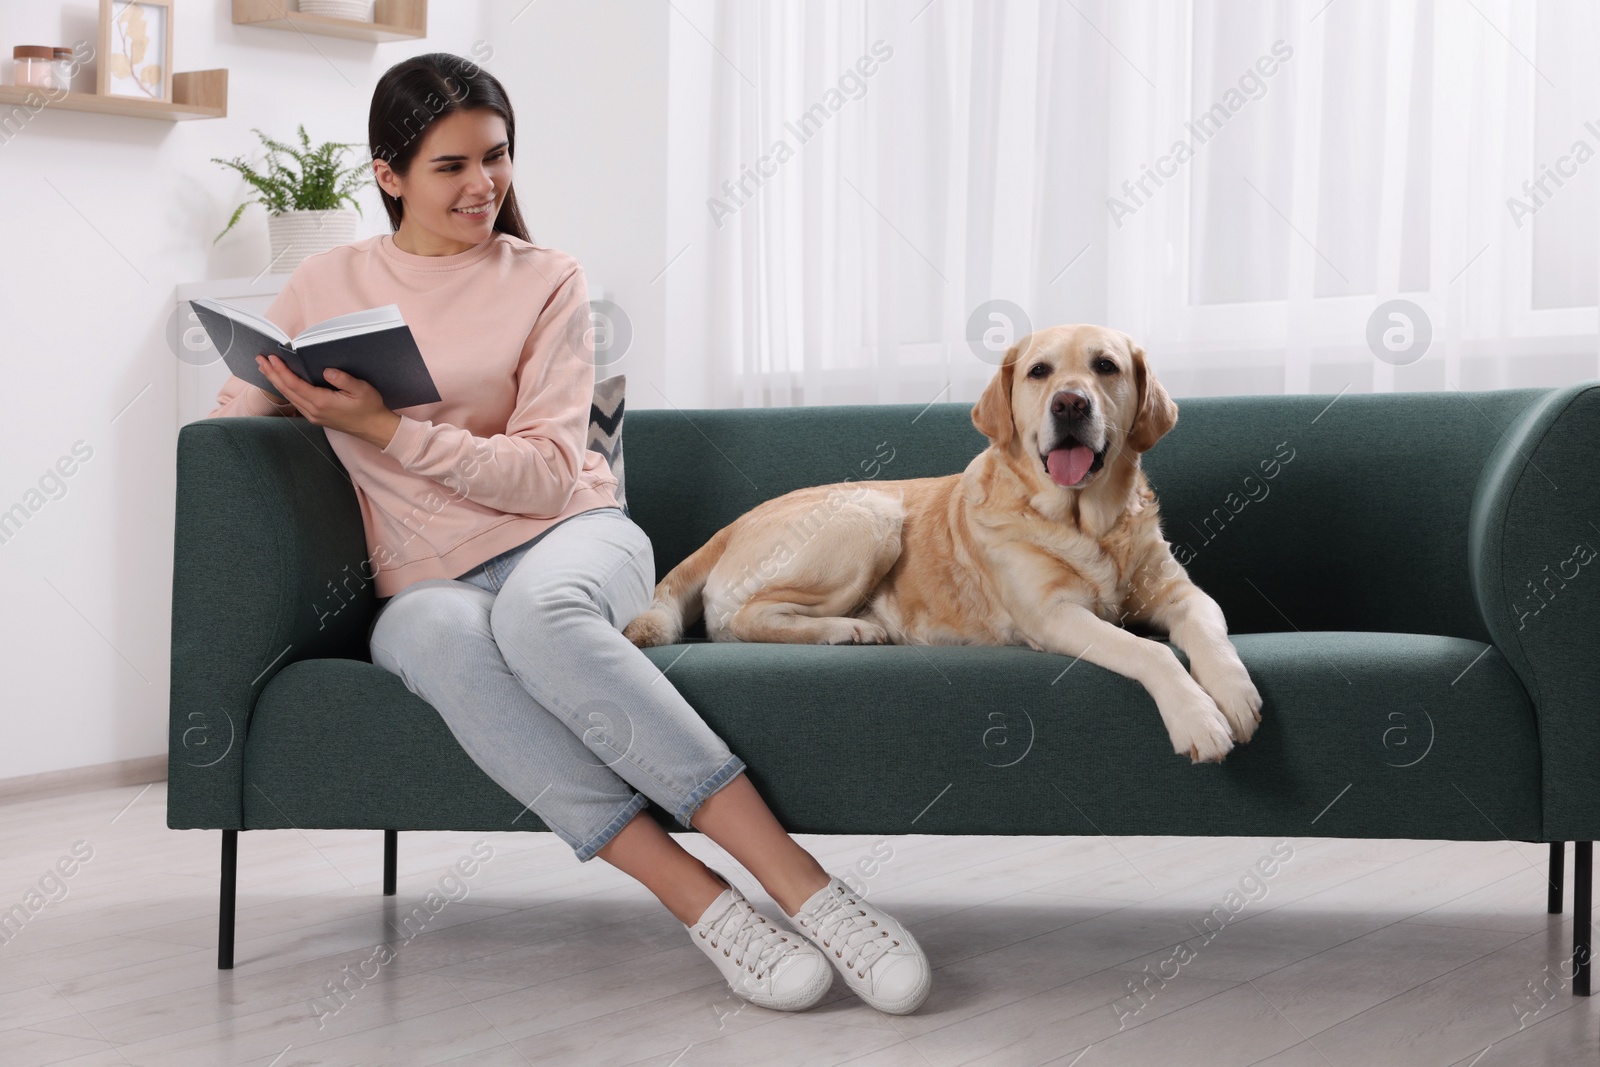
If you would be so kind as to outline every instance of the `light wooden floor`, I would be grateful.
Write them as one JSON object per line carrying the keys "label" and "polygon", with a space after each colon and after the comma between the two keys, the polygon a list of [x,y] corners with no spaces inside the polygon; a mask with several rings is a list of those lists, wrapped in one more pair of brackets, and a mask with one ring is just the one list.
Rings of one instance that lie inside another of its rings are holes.
{"label": "light wooden floor", "polygon": [[[600,860],[581,865],[553,834],[401,833],[399,896],[382,898],[380,832],[284,830],[240,834],[237,968],[214,969],[219,832],[166,829],[164,783],[0,805],[0,910],[21,902],[78,840],[94,855],[48,893],[56,897],[0,947],[0,1064],[111,1067],[176,1065],[447,1064],[498,1067],[545,1064],[956,1066],[962,1064],[1357,1066],[1593,1064],[1600,1036],[1600,998],[1576,998],[1562,985],[1571,951],[1570,890],[1567,916],[1545,914],[1544,847],[1524,844],[1292,839],[1296,854],[1208,941],[1194,932],[1275,842],[1271,839],[894,837],[894,855],[867,883],[872,899],[910,925],[935,965],[931,998],[912,1017],[877,1014],[837,980],[828,1001],[805,1013],[768,1012],[735,998],[674,918],[638,885]],[[844,874],[879,839],[799,836],[831,872]],[[1128,983],[1147,974],[1173,975],[1173,946],[1187,937],[1193,954],[1120,1031],[1117,1004],[1136,1008]],[[756,883],[705,837],[679,834],[688,849],[732,875],[757,906],[779,915]],[[441,878],[481,840],[495,850],[476,875],[460,885]],[[325,987],[344,978],[351,992],[335,1001]],[[1556,992],[1542,1003],[1529,990],[1543,981]]]}

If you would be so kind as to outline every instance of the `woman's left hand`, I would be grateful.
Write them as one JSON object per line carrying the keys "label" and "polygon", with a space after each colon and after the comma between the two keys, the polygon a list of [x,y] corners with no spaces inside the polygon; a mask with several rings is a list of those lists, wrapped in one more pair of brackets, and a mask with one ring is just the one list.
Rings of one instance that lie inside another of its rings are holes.
{"label": "woman's left hand", "polygon": [[382,448],[387,446],[400,422],[400,416],[385,406],[378,390],[367,382],[337,369],[325,369],[324,376],[335,389],[328,389],[306,383],[296,375],[275,355],[257,357],[258,366],[286,400],[290,401],[309,422],[345,432]]}

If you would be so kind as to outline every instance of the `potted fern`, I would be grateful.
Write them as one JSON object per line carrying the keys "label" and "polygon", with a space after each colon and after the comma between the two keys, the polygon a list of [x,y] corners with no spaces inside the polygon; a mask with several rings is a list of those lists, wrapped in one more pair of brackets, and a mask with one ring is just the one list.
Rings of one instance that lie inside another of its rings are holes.
{"label": "potted fern", "polygon": [[[213,240],[214,244],[233,227],[250,203],[261,203],[269,211],[268,228],[272,253],[271,272],[290,273],[305,257],[355,240],[356,214],[362,210],[353,193],[373,180],[370,164],[356,163],[347,168],[341,166],[344,150],[358,145],[328,142],[313,148],[302,123],[298,128],[301,150],[269,138],[258,129],[254,130],[268,150],[264,174],[245,160],[212,157],[212,161],[236,170],[254,187],[255,197],[238,206],[224,230]],[[295,161],[291,168],[282,157]],[[356,210],[341,206],[347,202]]]}

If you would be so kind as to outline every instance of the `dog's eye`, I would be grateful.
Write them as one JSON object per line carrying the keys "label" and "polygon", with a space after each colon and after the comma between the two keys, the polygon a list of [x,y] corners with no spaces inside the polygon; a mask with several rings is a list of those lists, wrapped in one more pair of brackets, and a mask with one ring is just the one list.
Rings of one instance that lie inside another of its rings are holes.
{"label": "dog's eye", "polygon": [[1049,374],[1051,368],[1046,364],[1040,363],[1032,366],[1028,373],[1028,378],[1040,378]]}
{"label": "dog's eye", "polygon": [[1093,363],[1093,368],[1097,373],[1109,375],[1117,373],[1119,368],[1116,363],[1108,358],[1102,357],[1097,359]]}

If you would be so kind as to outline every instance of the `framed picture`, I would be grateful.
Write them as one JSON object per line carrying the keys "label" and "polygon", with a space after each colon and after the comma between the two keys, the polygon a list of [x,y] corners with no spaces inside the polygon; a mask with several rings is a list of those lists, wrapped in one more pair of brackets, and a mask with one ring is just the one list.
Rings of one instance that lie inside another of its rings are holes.
{"label": "framed picture", "polygon": [[167,103],[172,103],[172,0],[100,0],[97,93],[104,96],[129,97]]}

